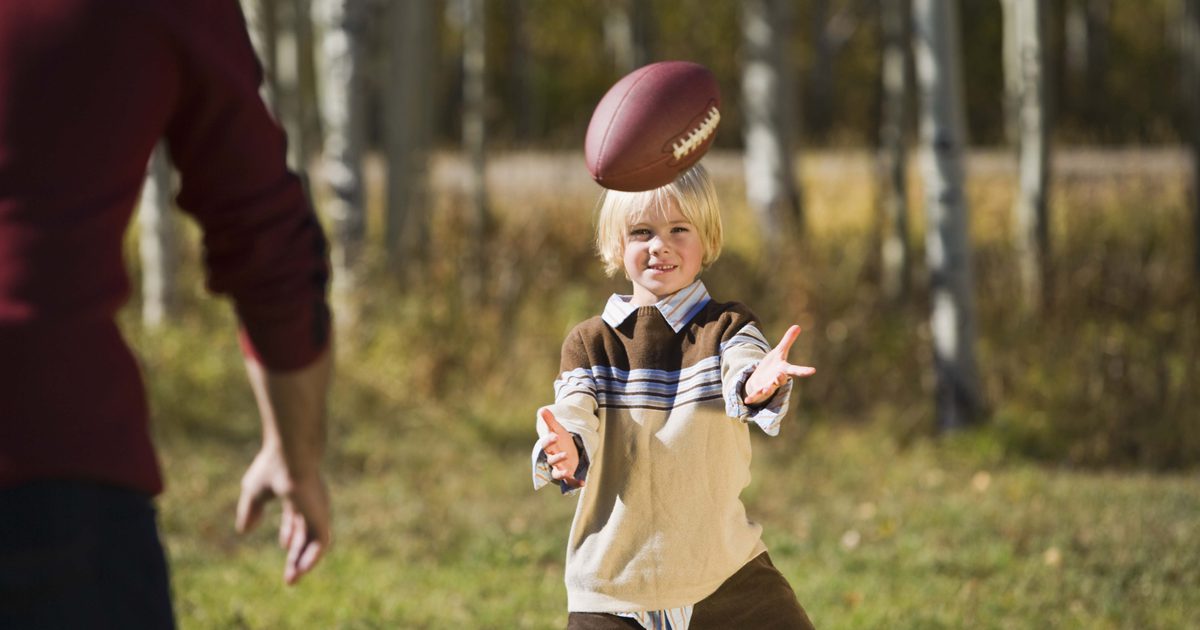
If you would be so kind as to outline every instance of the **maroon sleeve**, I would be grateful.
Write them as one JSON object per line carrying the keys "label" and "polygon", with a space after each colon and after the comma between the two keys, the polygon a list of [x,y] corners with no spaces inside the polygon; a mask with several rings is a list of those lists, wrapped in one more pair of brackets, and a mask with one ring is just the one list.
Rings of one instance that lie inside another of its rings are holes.
{"label": "maroon sleeve", "polygon": [[330,315],[325,297],[329,273],[326,240],[300,179],[286,168],[286,138],[257,94],[262,73],[253,52],[239,6],[235,0],[199,2],[203,9],[178,24],[184,76],[179,100],[166,131],[169,151],[183,181],[177,202],[202,225],[209,290],[233,297],[241,324],[243,348],[271,370],[295,370],[312,362],[328,345]]}

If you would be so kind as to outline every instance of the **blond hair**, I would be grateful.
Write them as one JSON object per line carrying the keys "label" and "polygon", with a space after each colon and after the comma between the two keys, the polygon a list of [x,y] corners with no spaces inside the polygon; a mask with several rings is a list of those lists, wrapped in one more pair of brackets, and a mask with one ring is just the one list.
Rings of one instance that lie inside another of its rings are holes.
{"label": "blond hair", "polygon": [[605,266],[605,273],[612,278],[622,268],[627,229],[641,218],[649,216],[666,216],[673,202],[684,218],[696,227],[704,250],[702,269],[707,267],[718,258],[723,244],[722,226],[716,193],[706,170],[702,165],[696,164],[678,176],[673,182],[652,190],[637,192],[605,190],[599,199],[596,238],[597,251]]}

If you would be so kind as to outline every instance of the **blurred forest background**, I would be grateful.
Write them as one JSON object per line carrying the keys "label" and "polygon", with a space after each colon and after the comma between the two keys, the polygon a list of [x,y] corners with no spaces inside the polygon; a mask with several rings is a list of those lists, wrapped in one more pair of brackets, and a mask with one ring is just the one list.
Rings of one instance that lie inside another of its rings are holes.
{"label": "blurred forest background", "polygon": [[728,247],[704,278],[716,299],[743,301],[759,314],[773,340],[793,322],[805,328],[791,358],[819,370],[796,389],[792,415],[779,439],[756,438],[755,482],[743,495],[773,554],[819,627],[1184,627],[1198,623],[1200,499],[1194,472],[1200,461],[1200,207],[1196,196],[1200,136],[1200,0],[242,0],[264,73],[264,97],[289,135],[291,165],[305,176],[331,239],[339,368],[330,406],[329,455],[338,540],[326,564],[296,590],[282,591],[274,572],[281,557],[260,545],[236,545],[231,525],[238,478],[256,446],[254,405],[241,369],[230,309],[205,295],[199,239],[170,209],[175,184],[168,163],[154,158],[128,258],[142,290],[124,314],[124,326],[143,359],[168,480],[162,511],[182,627],[563,627],[562,556],[574,502],[528,490],[534,410],[551,399],[562,336],[627,283],[605,278],[591,244],[597,188],[583,167],[582,136],[596,101],[623,74],[654,60],[688,59],[712,68],[722,88],[722,123],[706,159],[721,197]]}

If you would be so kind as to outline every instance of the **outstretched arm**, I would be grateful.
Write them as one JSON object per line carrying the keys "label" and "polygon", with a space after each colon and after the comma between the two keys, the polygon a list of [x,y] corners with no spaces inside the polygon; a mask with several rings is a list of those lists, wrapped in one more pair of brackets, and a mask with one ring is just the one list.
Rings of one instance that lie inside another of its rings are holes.
{"label": "outstretched arm", "polygon": [[242,479],[242,488],[237,508],[236,525],[239,532],[246,532],[254,528],[260,519],[265,504],[273,498],[279,498],[283,504],[278,542],[287,552],[284,573],[284,581],[290,586],[312,569],[324,554],[331,541],[329,496],[319,468],[325,445],[325,403],[332,367],[331,346],[316,361],[298,370],[286,372],[270,372],[250,356],[245,362],[262,421],[262,447]]}
{"label": "outstretched arm", "polygon": [[592,363],[586,350],[581,326],[577,326],[563,342],[560,373],[554,384],[555,403],[538,410],[535,425],[539,437],[531,454],[533,488],[537,490],[552,482],[556,483],[564,494],[573,494],[581,488],[599,445],[600,420],[598,414],[596,381],[591,368]]}
{"label": "outstretched arm", "polygon": [[761,360],[746,382],[744,403],[748,405],[760,404],[770,399],[778,389],[793,377],[806,377],[815,373],[815,367],[799,366],[788,363],[788,353],[801,332],[800,326],[792,325],[778,345]]}

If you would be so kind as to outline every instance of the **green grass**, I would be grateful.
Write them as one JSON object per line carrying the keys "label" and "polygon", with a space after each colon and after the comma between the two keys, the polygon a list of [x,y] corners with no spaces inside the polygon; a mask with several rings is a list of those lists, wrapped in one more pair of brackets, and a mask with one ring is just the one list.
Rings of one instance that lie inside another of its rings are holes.
{"label": "green grass", "polygon": [[[765,541],[811,615],[822,628],[909,627],[1027,628],[1031,627],[1174,628],[1196,623],[1195,593],[1200,591],[1200,537],[1200,491],[1193,476],[1070,472],[1003,457],[988,433],[918,443],[904,450],[883,430],[838,428],[822,423],[810,429],[790,424],[778,439],[755,436],[754,482],[745,495],[750,515],[765,525]],[[330,478],[337,517],[335,546],[322,566],[295,588],[285,588],[280,581],[282,554],[273,544],[272,523],[240,541],[231,530],[239,474],[253,452],[252,430],[241,445],[199,436],[163,444],[169,487],[161,501],[163,527],[172,562],[177,611],[183,628],[552,628],[564,626],[563,548],[575,500],[529,490],[526,444],[501,439],[501,447],[480,438],[455,408],[414,410],[404,418],[382,418],[335,442]],[[507,431],[525,434],[527,418],[511,418]]]}
{"label": "green grass", "polygon": [[[172,564],[177,612],[182,628],[557,628],[566,624],[561,562],[575,500],[530,489],[528,461],[533,406],[503,395],[430,397],[408,394],[382,367],[395,361],[343,359],[331,404],[329,474],[336,514],[334,547],[318,570],[293,589],[281,585],[283,553],[274,545],[273,513],[259,530],[240,540],[231,528],[239,480],[256,447],[257,422],[232,341],[222,341],[232,321],[213,306],[169,333],[137,336],[147,366],[160,364],[160,353],[194,359],[150,375],[168,491],[160,499],[162,525]],[[847,424],[812,415],[813,404],[800,396],[795,416],[778,439],[755,435],[754,482],[744,495],[750,515],[765,526],[765,541],[811,615],[822,628],[913,627],[1027,628],[1031,627],[1170,628],[1195,625],[1195,593],[1200,591],[1200,491],[1193,474],[1075,470],[1049,466],[1012,453],[997,427],[938,439],[919,437],[901,442],[884,422]],[[551,348],[541,365],[529,366],[535,380],[549,379],[554,369]]]}
{"label": "green grass", "polygon": [[[793,354],[820,371],[800,387],[788,425],[776,440],[755,435],[754,481],[744,495],[751,517],[763,523],[771,554],[820,628],[1175,628],[1200,626],[1200,489],[1192,471],[1200,463],[1198,302],[1187,241],[1178,226],[1189,219],[1175,175],[1135,174],[1064,177],[1055,187],[1055,300],[1050,311],[1032,318],[1014,309],[1015,267],[1008,239],[1009,174],[982,173],[967,187],[973,210],[981,375],[992,417],[984,428],[943,438],[932,437],[930,343],[919,261],[913,295],[895,306],[878,294],[866,163],[822,170],[806,165],[811,230],[770,283],[757,268],[761,258],[735,176],[717,182],[725,205],[729,248],[705,278],[717,298],[743,300],[762,316],[769,337],[796,321],[806,328]],[[342,332],[330,412],[328,474],[335,506],[335,543],[327,560],[295,589],[281,585],[283,554],[274,544],[273,517],[243,540],[232,533],[239,478],[257,446],[258,422],[242,370],[227,306],[201,296],[196,264],[181,270],[181,312],[163,332],[143,331],[129,308],[123,323],[144,364],[167,485],[159,504],[182,628],[554,628],[566,625],[562,562],[574,500],[531,491],[528,466],[534,410],[550,396],[562,337],[572,324],[595,313],[618,283],[604,279],[588,247],[593,188],[493,188],[497,222],[486,256],[500,277],[478,306],[457,291],[462,214],[450,195],[437,195],[433,235],[437,255],[400,278],[373,262],[355,326]],[[739,172],[717,161],[714,174]],[[920,261],[919,219],[912,240]]]}

